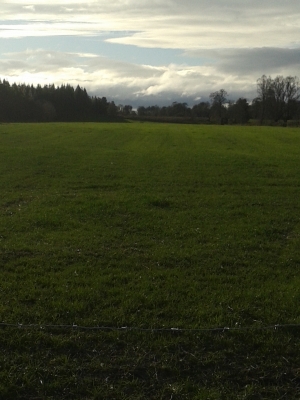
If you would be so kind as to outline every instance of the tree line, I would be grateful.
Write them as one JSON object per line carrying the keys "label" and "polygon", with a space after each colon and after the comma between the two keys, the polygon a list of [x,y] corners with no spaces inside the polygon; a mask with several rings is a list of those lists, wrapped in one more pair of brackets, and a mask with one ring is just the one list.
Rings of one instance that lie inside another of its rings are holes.
{"label": "tree line", "polygon": [[55,87],[54,85],[37,86],[22,84],[11,84],[7,80],[0,81],[0,122],[29,122],[52,121],[95,121],[117,117],[118,109],[113,101],[108,102],[106,97],[93,97],[89,96],[86,90],[78,85],[75,89],[70,85],[63,85]]}
{"label": "tree line", "polygon": [[241,97],[234,101],[228,100],[228,93],[224,89],[211,93],[209,97],[211,101],[204,101],[189,108],[186,103],[178,103],[174,102],[171,106],[165,107],[152,106],[148,107],[139,107],[137,111],[139,117],[145,118],[170,119],[173,117],[180,117],[186,120],[190,119],[200,122],[208,122],[226,124],[243,124],[247,123],[273,125],[286,125],[287,121],[297,124],[300,117],[300,86],[298,77],[287,76],[289,77],[278,76],[273,79],[264,75],[257,80],[257,97],[250,102],[245,98]]}
{"label": "tree line", "polygon": [[182,122],[246,124],[246,123],[274,125],[284,125],[293,123],[297,126],[300,119],[300,86],[298,77],[289,77],[278,76],[274,79],[264,75],[257,80],[257,97],[250,101],[245,98],[241,97],[234,101],[228,99],[228,93],[224,89],[211,93],[208,101],[203,101],[189,108],[187,103],[174,102],[168,106],[160,107],[156,105],[147,107],[141,106],[134,112],[132,105],[116,105],[113,101],[109,101],[104,97],[89,96],[86,90],[78,85],[75,89],[69,85],[54,86],[54,85],[37,86],[21,84],[11,84],[7,80],[0,81],[0,122],[28,122],[51,121],[96,121],[126,118],[134,118],[148,120]]}

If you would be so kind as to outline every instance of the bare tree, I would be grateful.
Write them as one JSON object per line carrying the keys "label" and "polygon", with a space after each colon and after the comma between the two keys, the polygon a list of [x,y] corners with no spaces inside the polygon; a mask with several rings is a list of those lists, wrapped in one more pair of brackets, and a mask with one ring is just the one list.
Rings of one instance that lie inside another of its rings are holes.
{"label": "bare tree", "polygon": [[264,75],[257,80],[257,84],[258,100],[260,101],[261,107],[260,120],[263,121],[266,116],[273,118],[276,120],[283,119],[290,119],[291,109],[300,96],[300,89],[298,77],[287,76],[289,77],[278,76],[274,79],[265,75]]}
{"label": "bare tree", "polygon": [[272,78],[265,75],[262,76],[262,77],[257,80],[257,86],[258,98],[256,98],[260,101],[261,105],[261,110],[260,120],[261,124],[262,122],[265,118],[267,107],[273,97],[273,95]]}
{"label": "bare tree", "polygon": [[284,117],[285,104],[286,90],[286,81],[284,77],[282,76],[277,76],[272,82],[272,93],[271,93],[274,99],[274,117],[276,120],[283,119]]}
{"label": "bare tree", "polygon": [[291,118],[291,111],[292,107],[300,97],[300,88],[299,81],[298,77],[295,77],[289,76],[285,78],[285,93],[286,113],[286,118],[289,119]]}

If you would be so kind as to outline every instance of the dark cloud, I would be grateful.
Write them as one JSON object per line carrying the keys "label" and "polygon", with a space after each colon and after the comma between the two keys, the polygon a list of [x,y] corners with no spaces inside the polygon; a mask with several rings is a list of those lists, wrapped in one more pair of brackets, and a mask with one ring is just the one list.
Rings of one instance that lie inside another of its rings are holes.
{"label": "dark cloud", "polygon": [[190,56],[199,57],[205,57],[211,61],[219,71],[235,74],[242,74],[263,73],[267,74],[280,73],[281,70],[289,69],[293,71],[300,68],[300,48],[289,49],[285,48],[279,48],[263,47],[261,48],[237,49],[228,49],[187,51],[186,54]]}
{"label": "dark cloud", "polygon": [[235,66],[235,70],[240,73],[244,73],[255,72],[269,74],[279,73],[284,70],[289,70],[294,71],[300,67],[300,48],[293,49],[275,48],[257,48],[248,50],[244,49],[237,51],[230,57],[224,57],[220,62],[220,66],[221,70],[228,72],[231,68]]}

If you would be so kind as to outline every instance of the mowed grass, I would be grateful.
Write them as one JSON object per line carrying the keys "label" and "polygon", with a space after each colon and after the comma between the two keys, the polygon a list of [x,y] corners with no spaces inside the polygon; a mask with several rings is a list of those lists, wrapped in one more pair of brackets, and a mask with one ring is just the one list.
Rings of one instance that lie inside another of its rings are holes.
{"label": "mowed grass", "polygon": [[[300,325],[300,131],[296,129],[257,127],[205,126],[139,123],[116,124],[4,124],[0,125],[0,275],[0,322],[7,324],[39,325],[31,328],[4,327],[0,332],[0,398],[157,399],[298,399],[300,395],[300,327],[263,329],[271,325]],[[150,331],[129,330],[109,331],[46,327],[46,325],[69,325],[144,328]],[[201,328],[237,328],[241,330],[201,331]],[[179,328],[193,331],[151,331],[160,328]]]}

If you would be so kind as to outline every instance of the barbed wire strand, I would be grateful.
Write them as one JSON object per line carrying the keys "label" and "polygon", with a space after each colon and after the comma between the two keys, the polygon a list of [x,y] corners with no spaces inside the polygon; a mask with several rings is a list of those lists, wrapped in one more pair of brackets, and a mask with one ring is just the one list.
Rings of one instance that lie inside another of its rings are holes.
{"label": "barbed wire strand", "polygon": [[217,332],[234,331],[267,330],[277,330],[281,328],[300,328],[300,324],[278,324],[263,326],[249,326],[241,327],[243,326],[227,327],[199,328],[178,328],[174,327],[168,328],[147,328],[124,326],[119,327],[103,326],[85,326],[73,324],[71,325],[68,324],[64,325],[40,324],[24,324],[18,323],[16,324],[0,322],[0,327],[5,328],[31,329],[36,328],[43,330],[50,329],[72,330],[93,331],[126,331],[149,332],[189,332],[193,333],[202,332]]}

